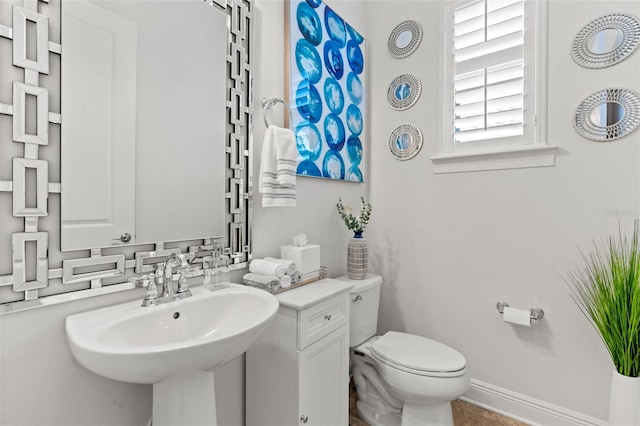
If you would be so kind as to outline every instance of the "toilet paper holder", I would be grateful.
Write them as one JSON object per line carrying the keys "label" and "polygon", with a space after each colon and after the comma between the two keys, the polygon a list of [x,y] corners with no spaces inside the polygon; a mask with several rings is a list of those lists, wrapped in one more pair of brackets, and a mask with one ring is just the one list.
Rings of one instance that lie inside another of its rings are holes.
{"label": "toilet paper holder", "polygon": [[[533,320],[539,320],[543,318],[544,316],[544,312],[542,308],[536,307],[535,306],[530,309],[530,318]],[[504,309],[504,308],[509,306],[508,302],[504,302],[500,301],[501,302],[497,302],[496,307],[499,313],[503,315]]]}

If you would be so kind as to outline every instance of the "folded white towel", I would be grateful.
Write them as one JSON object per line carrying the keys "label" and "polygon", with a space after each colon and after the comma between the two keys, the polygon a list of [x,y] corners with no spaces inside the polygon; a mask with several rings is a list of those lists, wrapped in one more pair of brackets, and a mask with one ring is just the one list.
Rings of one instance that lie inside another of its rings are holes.
{"label": "folded white towel", "polygon": [[292,284],[296,284],[302,281],[302,275],[300,271],[296,270],[293,274],[289,275],[291,276]]}
{"label": "folded white towel", "polygon": [[291,286],[292,284],[292,280],[290,276],[286,275],[280,279],[280,287],[283,288],[287,288]]}
{"label": "folded white towel", "polygon": [[265,257],[264,260],[279,264],[284,266],[286,270],[285,271],[286,275],[290,276],[294,274],[297,269],[296,265],[293,261],[285,259],[280,259],[269,257]]}
{"label": "folded white towel", "polygon": [[296,207],[296,174],[297,150],[295,138],[291,130],[270,125],[265,133],[262,151],[258,190],[262,195],[262,207]]}
{"label": "folded white towel", "polygon": [[252,284],[256,283],[271,287],[275,285],[279,285],[280,279],[275,276],[271,275],[267,275],[252,273],[248,273],[243,276],[243,281]]}
{"label": "folded white towel", "polygon": [[286,269],[283,265],[262,259],[255,259],[250,262],[249,268],[250,272],[258,274],[267,275],[271,275],[275,276],[280,279],[286,274]]}

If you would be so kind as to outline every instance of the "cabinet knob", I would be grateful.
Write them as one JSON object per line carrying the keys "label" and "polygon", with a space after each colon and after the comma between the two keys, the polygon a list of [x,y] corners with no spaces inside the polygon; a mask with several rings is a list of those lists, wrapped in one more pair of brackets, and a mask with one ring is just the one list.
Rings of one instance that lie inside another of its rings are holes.
{"label": "cabinet knob", "polygon": [[301,422],[306,424],[308,421],[308,417],[306,415],[302,415],[300,418]]}
{"label": "cabinet knob", "polygon": [[331,315],[329,314],[327,314],[323,317],[328,321],[332,320],[331,319]]}
{"label": "cabinet knob", "polygon": [[357,296],[353,299],[354,304],[355,302],[359,302],[363,300],[362,296],[360,295],[359,295]]}

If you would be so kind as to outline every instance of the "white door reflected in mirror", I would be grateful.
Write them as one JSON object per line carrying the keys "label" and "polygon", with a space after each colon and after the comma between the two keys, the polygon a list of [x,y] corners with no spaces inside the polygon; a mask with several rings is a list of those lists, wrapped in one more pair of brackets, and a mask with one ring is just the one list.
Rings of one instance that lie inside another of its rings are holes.
{"label": "white door reflected in mirror", "polygon": [[61,104],[63,120],[61,135],[62,155],[61,247],[63,251],[121,245],[194,239],[223,236],[225,219],[226,61],[227,21],[224,13],[200,0],[175,0],[150,3],[144,0],[78,0],[62,3],[62,85]]}

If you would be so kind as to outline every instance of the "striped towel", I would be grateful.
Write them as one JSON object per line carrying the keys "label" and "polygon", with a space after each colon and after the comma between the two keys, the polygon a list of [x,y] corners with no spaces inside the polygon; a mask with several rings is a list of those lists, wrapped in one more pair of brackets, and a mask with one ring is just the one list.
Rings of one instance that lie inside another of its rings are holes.
{"label": "striped towel", "polygon": [[266,131],[262,150],[261,167],[259,178],[259,191],[262,195],[262,207],[296,207],[296,173],[297,151],[295,138],[291,130],[270,125]]}

